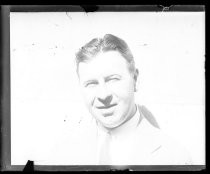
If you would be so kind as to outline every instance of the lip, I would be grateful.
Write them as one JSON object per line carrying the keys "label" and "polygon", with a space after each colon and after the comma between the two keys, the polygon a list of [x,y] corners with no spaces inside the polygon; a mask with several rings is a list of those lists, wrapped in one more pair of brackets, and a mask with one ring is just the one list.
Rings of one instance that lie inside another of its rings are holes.
{"label": "lip", "polygon": [[98,106],[95,108],[100,109],[108,109],[113,107],[117,105],[118,104],[110,104],[112,105],[104,106]]}

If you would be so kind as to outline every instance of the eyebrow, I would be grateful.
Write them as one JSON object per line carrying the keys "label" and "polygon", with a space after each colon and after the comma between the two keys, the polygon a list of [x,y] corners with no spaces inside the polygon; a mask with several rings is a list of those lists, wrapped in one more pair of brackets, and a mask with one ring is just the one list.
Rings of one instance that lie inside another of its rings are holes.
{"label": "eyebrow", "polygon": [[110,75],[106,77],[105,76],[105,81],[112,77],[118,76],[116,77],[121,78],[121,76],[117,74],[113,74],[111,75]]}

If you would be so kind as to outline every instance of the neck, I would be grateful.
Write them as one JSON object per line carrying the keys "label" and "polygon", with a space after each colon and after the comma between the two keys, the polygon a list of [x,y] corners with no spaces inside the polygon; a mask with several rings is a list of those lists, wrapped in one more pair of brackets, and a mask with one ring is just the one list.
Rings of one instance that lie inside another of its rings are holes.
{"label": "neck", "polygon": [[130,117],[126,117],[128,118],[121,124],[123,124],[130,120],[135,114],[137,110],[137,107],[135,103],[132,108],[131,113],[129,116]]}

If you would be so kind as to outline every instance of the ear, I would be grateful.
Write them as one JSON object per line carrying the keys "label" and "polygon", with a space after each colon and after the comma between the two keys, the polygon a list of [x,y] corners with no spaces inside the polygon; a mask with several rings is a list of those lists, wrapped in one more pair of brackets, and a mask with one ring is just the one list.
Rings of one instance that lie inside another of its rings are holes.
{"label": "ear", "polygon": [[134,76],[134,92],[137,92],[138,88],[138,82],[137,84],[138,80],[139,73],[138,69],[135,69]]}

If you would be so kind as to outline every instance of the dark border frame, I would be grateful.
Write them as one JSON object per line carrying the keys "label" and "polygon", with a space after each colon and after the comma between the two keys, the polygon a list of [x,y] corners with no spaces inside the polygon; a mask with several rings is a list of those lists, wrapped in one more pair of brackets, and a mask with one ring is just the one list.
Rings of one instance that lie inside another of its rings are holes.
{"label": "dark border frame", "polygon": [[[0,93],[1,101],[1,115],[0,119],[1,131],[0,152],[1,171],[20,171],[24,169],[25,165],[11,165],[11,122],[10,99],[10,12],[63,12],[67,11],[76,12],[92,12],[99,11],[108,12],[112,11],[116,12],[127,11],[155,12],[166,11],[171,11],[175,12],[179,11],[188,12],[198,12],[205,11],[205,5],[173,5],[166,7],[159,5],[58,5],[5,5],[0,7],[0,27],[0,54],[1,60],[0,64],[1,68],[0,69],[1,73],[2,89]],[[206,165],[137,165],[131,165],[128,170],[149,171],[195,171],[202,170],[206,169]],[[35,165],[34,168],[35,171],[95,171],[112,170],[112,166],[85,165],[60,166],[40,165]]]}

